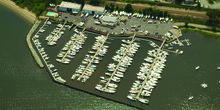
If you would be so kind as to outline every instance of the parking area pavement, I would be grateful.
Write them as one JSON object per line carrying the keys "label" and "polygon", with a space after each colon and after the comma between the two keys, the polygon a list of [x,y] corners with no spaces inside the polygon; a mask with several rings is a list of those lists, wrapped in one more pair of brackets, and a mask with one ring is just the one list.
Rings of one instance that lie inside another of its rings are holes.
{"label": "parking area pavement", "polygon": [[[98,19],[93,17],[93,15],[89,15],[88,17],[83,16],[82,18],[80,15],[75,15],[68,13],[62,13],[62,15],[58,18],[62,19],[72,22],[74,19],[77,23],[82,22],[86,23],[83,25],[87,28],[91,28],[92,27],[96,30],[104,32],[108,32],[116,34],[121,34],[121,32],[125,32],[122,34],[130,34],[134,32],[135,31],[141,33],[148,31],[149,34],[147,35],[163,35],[169,31],[169,30],[173,29],[173,25],[175,25],[170,21],[166,22],[153,19],[149,19],[133,17],[121,16],[116,16],[120,19],[122,18],[128,20],[125,22],[119,22],[119,24],[114,27],[108,26],[96,25],[94,21],[98,21]],[[120,21],[119,19],[118,21]]]}
{"label": "parking area pavement", "polygon": [[[125,22],[119,22],[119,25],[115,25],[117,26],[112,29],[112,28],[107,26],[97,25],[93,22],[99,20],[92,17],[94,16],[89,16],[86,21],[85,26],[88,28],[93,27],[97,30],[103,31],[103,30],[107,31],[111,33],[113,32],[117,34],[121,34],[121,31],[124,30],[125,30],[125,33],[131,33],[133,31],[139,32],[143,32],[147,31],[151,34],[149,35],[156,35],[154,34],[160,35],[164,35],[169,30],[173,28],[173,24],[169,21],[170,22],[161,22],[158,20],[150,19],[138,18],[134,17],[130,17],[130,19],[128,19],[128,17],[124,16],[122,17],[127,19],[128,20],[124,23]],[[152,21],[152,23],[148,23],[148,21]],[[135,29],[134,27],[132,28],[131,26],[135,26]]]}

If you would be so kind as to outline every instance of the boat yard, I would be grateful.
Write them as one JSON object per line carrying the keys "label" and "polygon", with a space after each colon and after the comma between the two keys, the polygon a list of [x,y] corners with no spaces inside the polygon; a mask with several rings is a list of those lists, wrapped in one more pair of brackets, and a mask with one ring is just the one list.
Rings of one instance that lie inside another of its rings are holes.
{"label": "boat yard", "polygon": [[[149,104],[152,91],[161,78],[162,69],[165,67],[166,56],[168,55],[167,51],[162,49],[167,48],[171,45],[166,44],[167,39],[171,40],[167,37],[163,38],[160,36],[152,36],[154,40],[149,40],[149,34],[141,35],[140,32],[131,32],[127,35],[126,33],[118,35],[108,31],[104,31],[100,34],[90,33],[93,32],[99,33],[97,30],[86,27],[82,27],[81,22],[72,24],[65,21],[59,23],[48,19],[42,23],[34,34],[32,40],[37,49],[54,81],[60,83],[69,87],[74,88],[109,99],[139,108],[143,109]],[[181,44],[181,42],[189,42],[187,39],[183,41],[176,40],[169,44]],[[177,38],[183,34],[175,35],[180,32],[172,31],[174,38]],[[161,37],[159,41],[154,41],[159,37]],[[122,35],[128,37],[117,37]],[[124,28],[122,28],[123,32],[126,32]]]}

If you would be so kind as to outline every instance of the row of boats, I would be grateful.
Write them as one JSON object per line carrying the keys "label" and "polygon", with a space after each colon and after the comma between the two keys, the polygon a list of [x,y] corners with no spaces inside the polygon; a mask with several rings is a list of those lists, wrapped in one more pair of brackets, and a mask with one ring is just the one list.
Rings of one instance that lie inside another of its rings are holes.
{"label": "row of boats", "polygon": [[127,96],[128,99],[133,100],[137,100],[143,103],[149,103],[149,97],[150,97],[153,90],[156,85],[157,87],[158,79],[162,78],[161,77],[161,74],[165,66],[166,58],[168,54],[166,51],[161,51],[163,52],[158,53],[159,50],[155,49],[153,50],[149,50],[148,53],[149,57],[148,55],[144,60],[146,61],[141,65],[140,70],[137,74],[137,81],[136,79],[129,91],[129,93]]}
{"label": "row of boats", "polygon": [[75,33],[65,45],[62,49],[57,56],[56,61],[64,64],[69,64],[70,62],[79,51],[82,47],[85,42],[86,38],[88,37],[86,36],[81,32],[78,34]]}
{"label": "row of boats", "polygon": [[104,74],[107,76],[100,76],[100,80],[99,84],[96,85],[95,89],[100,90],[98,91],[103,91],[107,93],[115,93],[117,89],[118,85],[117,85],[124,76],[124,74],[127,69],[129,65],[131,65],[133,58],[132,58],[136,52],[137,52],[139,47],[140,47],[138,43],[134,42],[134,39],[130,40],[132,41],[128,40],[121,40],[124,42],[120,45],[122,45],[119,50],[116,51],[117,55],[116,55],[112,57],[113,61],[117,62],[119,64],[112,63],[108,65],[108,68],[106,73]]}
{"label": "row of boats", "polygon": [[[40,29],[33,37],[32,39],[41,56],[48,68],[48,69],[50,72],[54,80],[64,84],[65,83],[67,82],[59,76],[61,75],[59,75],[57,70],[53,64],[49,63],[49,58],[48,54],[46,54],[45,50],[44,52],[44,47],[42,47],[42,46],[38,38],[39,38],[38,32],[39,33],[39,32],[43,33],[45,31],[39,31],[44,29],[42,28],[46,25],[43,25]],[[46,21],[45,24],[47,23],[48,24],[47,22],[49,22],[50,25],[51,22],[50,21]]]}
{"label": "row of boats", "polygon": [[109,46],[103,44],[105,44],[107,39],[108,39],[108,36],[104,36],[103,35],[95,37],[96,41],[92,47],[92,50],[88,51],[88,53],[82,62],[82,64],[76,69],[75,74],[72,75],[71,79],[74,80],[77,76],[77,80],[82,82],[86,82],[86,80],[90,78],[96,69],[97,65],[105,54],[106,54],[109,47]]}
{"label": "row of boats", "polygon": [[50,34],[44,39],[48,42],[46,43],[51,46],[56,44],[56,43],[64,33],[65,32],[60,30],[65,30],[64,25],[65,27],[66,22],[64,22],[63,26],[62,24],[58,24],[57,26],[58,27],[54,29],[51,33],[52,34]]}

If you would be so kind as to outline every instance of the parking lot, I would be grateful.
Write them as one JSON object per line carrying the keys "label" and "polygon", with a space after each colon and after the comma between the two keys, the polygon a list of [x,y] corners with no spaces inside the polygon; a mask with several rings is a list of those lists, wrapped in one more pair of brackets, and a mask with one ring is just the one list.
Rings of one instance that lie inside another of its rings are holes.
{"label": "parking lot", "polygon": [[[146,34],[144,33],[148,32],[148,35],[156,36],[160,35],[164,35],[166,33],[170,30],[173,29],[173,25],[174,25],[170,20],[166,21],[161,21],[157,19],[145,18],[146,17],[141,18],[135,17],[121,16],[117,16],[119,20],[117,21],[118,23],[117,25],[113,27],[111,26],[104,26],[100,24],[99,25],[95,24],[94,20],[95,21],[99,21],[97,20],[102,18],[96,18],[92,16],[94,15],[90,15],[86,17],[85,18],[85,13],[84,16],[69,14],[71,13],[62,13],[62,15],[58,18],[66,20],[70,22],[72,22],[74,19],[74,22],[80,23],[78,22],[84,22],[85,24],[84,26],[87,28],[93,29],[97,31],[108,32],[112,34],[131,34],[134,32]],[[123,19],[127,21],[125,22],[120,22],[120,19]]]}

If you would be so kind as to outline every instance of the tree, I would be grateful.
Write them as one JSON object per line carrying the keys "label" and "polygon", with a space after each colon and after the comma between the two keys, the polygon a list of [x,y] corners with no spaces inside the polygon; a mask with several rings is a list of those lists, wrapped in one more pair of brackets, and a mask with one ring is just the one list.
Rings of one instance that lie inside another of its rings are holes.
{"label": "tree", "polygon": [[138,12],[139,14],[143,14],[143,12],[140,8]]}
{"label": "tree", "polygon": [[164,11],[164,17],[168,17],[168,12],[166,11]]}
{"label": "tree", "polygon": [[164,12],[163,11],[159,11],[158,17],[159,16],[160,17],[164,17]]}
{"label": "tree", "polygon": [[116,6],[112,3],[110,3],[110,12],[113,12],[114,10],[114,6]]}
{"label": "tree", "polygon": [[116,4],[116,9],[114,9],[118,11],[119,10],[119,6],[117,5]]}
{"label": "tree", "polygon": [[106,10],[110,10],[110,8],[108,4],[106,4],[105,7]]}
{"label": "tree", "polygon": [[185,22],[185,27],[188,27],[188,21]]}
{"label": "tree", "polygon": [[147,14],[147,9],[145,7],[143,10],[142,8],[143,15],[146,16]]}
{"label": "tree", "polygon": [[217,30],[215,26],[213,26],[212,29],[213,32],[216,32]]}
{"label": "tree", "polygon": [[127,4],[125,7],[125,11],[129,13],[133,13],[133,9],[131,4]]}
{"label": "tree", "polygon": [[200,11],[201,7],[201,3],[199,1],[197,4],[197,7]]}

